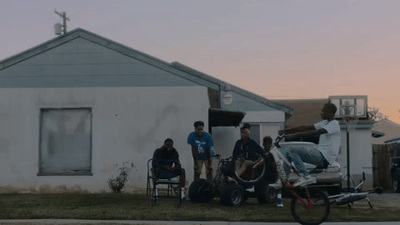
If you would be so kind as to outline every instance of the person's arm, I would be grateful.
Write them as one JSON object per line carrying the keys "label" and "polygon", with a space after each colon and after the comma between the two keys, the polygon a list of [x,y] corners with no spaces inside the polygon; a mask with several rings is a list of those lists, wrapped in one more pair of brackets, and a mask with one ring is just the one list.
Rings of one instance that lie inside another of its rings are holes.
{"label": "person's arm", "polygon": [[315,129],[314,125],[301,125],[303,126],[293,127],[295,128],[290,128],[282,130],[279,131],[279,134],[291,134],[301,132],[310,131],[315,130]]}
{"label": "person's arm", "polygon": [[175,170],[176,170],[180,171],[181,169],[181,164],[179,158],[179,153],[175,150],[177,149],[174,149],[174,153],[173,160],[175,160],[175,166],[174,164]]}
{"label": "person's arm", "polygon": [[196,161],[197,155],[197,150],[195,145],[195,141],[193,135],[193,133],[190,133],[188,136],[187,143],[191,146],[191,150],[193,159],[193,161]]}
{"label": "person's arm", "polygon": [[159,149],[156,149],[153,154],[152,161],[152,167],[155,169],[157,167],[158,155],[158,151],[157,150]]}
{"label": "person's arm", "polygon": [[206,151],[208,159],[209,160],[211,160],[211,149],[209,148],[208,147]]}
{"label": "person's arm", "polygon": [[321,134],[328,133],[326,132],[328,131],[323,128],[316,130],[312,130],[300,132],[290,134],[286,136],[289,139],[294,139],[310,137],[315,136],[320,136]]}
{"label": "person's arm", "polygon": [[197,151],[196,146],[192,145],[191,147],[192,151],[192,155],[194,162],[196,160],[197,156]]}
{"label": "person's arm", "polygon": [[206,139],[208,139],[207,142],[207,147],[206,151],[208,158],[208,160],[211,160],[211,149],[214,145],[214,143],[212,137],[209,133],[206,133],[208,138]]}
{"label": "person's arm", "polygon": [[153,168],[157,170],[158,169],[166,170],[170,170],[171,168],[171,167],[162,162],[161,151],[162,150],[158,149],[154,152],[153,157],[152,165],[153,163]]}
{"label": "person's arm", "polygon": [[257,152],[258,156],[263,156],[264,154],[263,148],[256,142],[254,140],[255,146],[255,151]]}
{"label": "person's arm", "polygon": [[235,144],[232,154],[232,158],[234,159],[238,159],[238,158],[242,157],[242,155],[240,147],[240,140],[238,140]]}

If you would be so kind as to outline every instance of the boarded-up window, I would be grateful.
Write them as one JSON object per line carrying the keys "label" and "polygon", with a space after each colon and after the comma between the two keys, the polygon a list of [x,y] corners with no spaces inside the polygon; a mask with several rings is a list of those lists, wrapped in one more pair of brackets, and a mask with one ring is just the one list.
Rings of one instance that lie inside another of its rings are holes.
{"label": "boarded-up window", "polygon": [[91,109],[41,109],[40,132],[40,156],[39,175],[91,175],[91,120]]}

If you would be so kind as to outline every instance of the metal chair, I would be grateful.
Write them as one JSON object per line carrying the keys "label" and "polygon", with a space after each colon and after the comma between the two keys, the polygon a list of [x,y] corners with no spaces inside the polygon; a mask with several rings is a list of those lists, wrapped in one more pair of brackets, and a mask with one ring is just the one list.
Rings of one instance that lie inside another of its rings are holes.
{"label": "metal chair", "polygon": [[[151,201],[156,205],[158,198],[163,197],[178,197],[179,201],[179,206],[182,202],[181,181],[180,183],[181,176],[179,175],[168,179],[160,178],[156,179],[155,172],[152,165],[154,159],[149,159],[147,163],[147,182],[146,195],[151,197]],[[176,166],[179,162],[175,160],[160,160],[163,162],[172,162]],[[163,190],[157,186],[164,186],[164,190]]]}

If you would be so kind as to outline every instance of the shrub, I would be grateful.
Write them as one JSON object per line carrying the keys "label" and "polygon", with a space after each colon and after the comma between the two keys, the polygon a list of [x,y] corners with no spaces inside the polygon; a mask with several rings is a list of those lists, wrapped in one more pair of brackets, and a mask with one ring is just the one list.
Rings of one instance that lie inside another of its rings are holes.
{"label": "shrub", "polygon": [[118,168],[119,173],[114,179],[114,176],[113,176],[107,180],[107,182],[112,191],[116,193],[121,193],[122,188],[123,188],[128,180],[127,179],[129,172],[135,167],[133,163],[123,162],[125,163],[122,163],[121,167]]}

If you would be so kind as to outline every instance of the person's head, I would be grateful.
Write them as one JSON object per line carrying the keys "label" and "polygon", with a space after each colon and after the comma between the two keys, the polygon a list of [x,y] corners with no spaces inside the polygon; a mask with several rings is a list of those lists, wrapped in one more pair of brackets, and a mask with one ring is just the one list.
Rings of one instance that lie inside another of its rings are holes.
{"label": "person's head", "polygon": [[240,128],[240,135],[242,140],[248,140],[250,135],[250,131],[246,126],[245,128],[244,126]]}
{"label": "person's head", "polygon": [[337,109],[336,105],[332,103],[325,103],[321,111],[321,118],[324,120],[333,120]]}
{"label": "person's head", "polygon": [[201,136],[203,135],[204,123],[205,122],[200,121],[196,121],[195,123],[194,121],[194,126],[195,132],[197,136]]}
{"label": "person's head", "polygon": [[171,138],[167,138],[164,142],[164,148],[168,151],[173,149],[173,140]]}
{"label": "person's head", "polygon": [[265,150],[270,150],[270,149],[272,145],[272,138],[269,136],[265,136],[263,139],[263,146]]}

